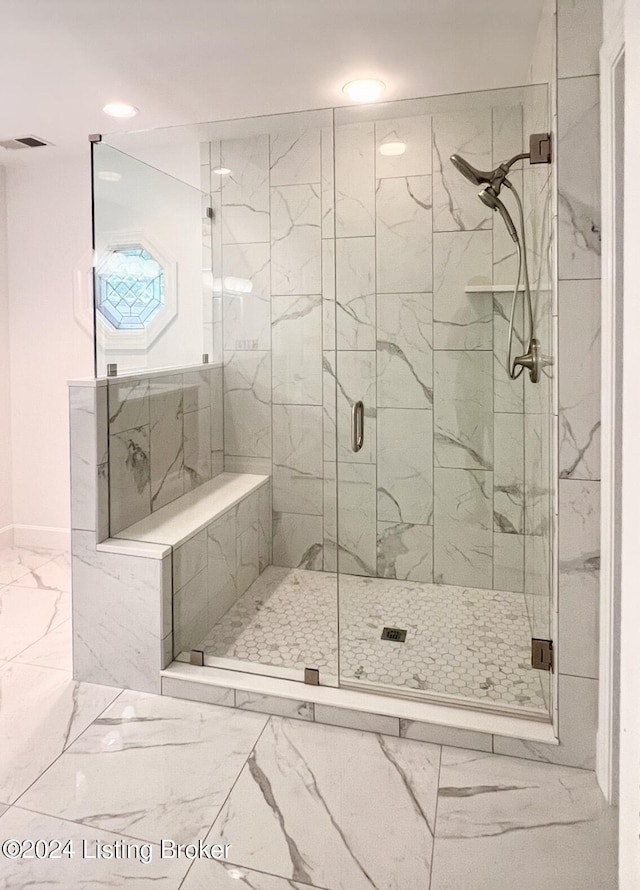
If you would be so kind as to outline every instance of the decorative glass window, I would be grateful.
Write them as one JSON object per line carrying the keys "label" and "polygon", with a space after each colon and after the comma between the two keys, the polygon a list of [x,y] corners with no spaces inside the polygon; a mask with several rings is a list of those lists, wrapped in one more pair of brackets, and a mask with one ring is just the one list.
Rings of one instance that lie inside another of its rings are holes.
{"label": "decorative glass window", "polygon": [[97,281],[97,309],[106,320],[117,330],[140,330],[146,328],[163,307],[165,299],[165,277],[163,268],[146,249],[139,245],[112,249],[98,268]]}

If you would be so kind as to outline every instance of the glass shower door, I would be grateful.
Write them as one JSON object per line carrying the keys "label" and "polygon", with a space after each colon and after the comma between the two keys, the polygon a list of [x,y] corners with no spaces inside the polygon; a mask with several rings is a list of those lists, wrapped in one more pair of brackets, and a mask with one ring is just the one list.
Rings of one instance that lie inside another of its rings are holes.
{"label": "glass shower door", "polygon": [[[533,112],[546,115],[546,89],[535,87],[384,104],[335,111],[335,239],[337,559],[339,589],[340,685],[417,698],[433,698],[547,718],[550,705],[550,674],[531,668],[532,637],[550,639],[550,495],[551,363],[541,384],[508,379],[504,354],[511,301],[509,283],[515,279],[515,248],[500,218],[478,200],[477,191],[449,163],[451,153],[463,150],[471,163],[485,170],[523,149]],[[548,182],[533,167],[514,173],[514,184],[525,198],[537,316],[545,353],[550,353],[550,303],[545,258],[550,244],[540,234],[540,220],[548,210]],[[524,352],[522,299],[515,314],[517,354]]]}

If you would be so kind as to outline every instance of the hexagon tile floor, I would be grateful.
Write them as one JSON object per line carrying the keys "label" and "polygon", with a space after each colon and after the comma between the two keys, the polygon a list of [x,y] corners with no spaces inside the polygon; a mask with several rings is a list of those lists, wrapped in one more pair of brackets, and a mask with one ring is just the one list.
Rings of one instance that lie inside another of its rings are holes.
{"label": "hexagon tile floor", "polygon": [[[546,713],[542,684],[549,677],[530,668],[531,633],[524,596],[518,593],[345,575],[340,575],[340,650],[338,654],[336,574],[269,566],[232,608],[219,621],[200,646],[208,658],[237,659],[262,665],[299,670],[309,667],[318,668],[321,675],[336,681],[339,673],[342,684],[400,688],[406,694],[423,692],[462,697]],[[407,629],[405,643],[380,639],[384,626]]]}

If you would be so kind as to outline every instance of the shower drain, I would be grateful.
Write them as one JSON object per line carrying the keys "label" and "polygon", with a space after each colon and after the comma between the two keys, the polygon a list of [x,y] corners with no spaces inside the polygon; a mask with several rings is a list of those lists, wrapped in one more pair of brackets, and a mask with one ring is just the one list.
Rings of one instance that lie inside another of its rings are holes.
{"label": "shower drain", "polygon": [[399,642],[405,642],[407,632],[406,630],[392,627],[384,627],[381,637],[382,640],[387,640]]}

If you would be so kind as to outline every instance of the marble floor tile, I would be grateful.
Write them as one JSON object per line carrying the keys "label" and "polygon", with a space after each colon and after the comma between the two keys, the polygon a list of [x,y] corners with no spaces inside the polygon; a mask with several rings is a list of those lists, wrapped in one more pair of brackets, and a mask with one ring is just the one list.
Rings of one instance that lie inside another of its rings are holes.
{"label": "marble floor tile", "polygon": [[110,687],[74,682],[66,672],[12,662],[0,668],[0,738],[2,742],[2,756],[0,760],[0,800],[12,804],[90,723],[116,698],[120,690]]}
{"label": "marble floor tile", "polygon": [[0,588],[0,658],[10,660],[27,648],[43,638],[47,633],[70,617],[70,593],[63,591],[22,587],[16,584]]}
{"label": "marble floor tile", "polygon": [[37,588],[58,591],[71,591],[71,571],[70,554],[65,552],[58,555],[42,565],[32,569],[26,574],[21,576],[16,582],[20,587]]}
{"label": "marble floor tile", "polygon": [[[338,592],[335,574],[269,566],[196,647],[203,650],[207,659],[237,659],[263,666],[266,674],[286,669],[301,672],[308,666],[321,670],[323,684],[338,677],[337,605],[340,609],[340,680],[350,686],[389,687],[390,693],[399,687],[406,693],[448,696],[546,712],[539,672],[530,669],[530,626],[523,594],[341,574]],[[401,644],[380,639],[385,625],[407,629],[407,640]]]}
{"label": "marble floor tile", "polygon": [[257,744],[210,833],[222,843],[233,843],[229,857],[242,866],[260,869],[298,882],[338,890],[369,890],[373,887],[390,890],[427,887],[430,868],[440,748],[357,731],[273,717]]}
{"label": "marble floor tile", "polygon": [[202,649],[208,658],[228,658],[275,666],[283,666],[303,671],[305,667],[313,666],[329,676],[337,678],[337,584],[335,575],[301,569],[269,566],[238,601],[213,627],[198,648]]}
{"label": "marble floor tile", "polygon": [[72,628],[70,620],[66,620],[51,630],[40,639],[17,655],[14,660],[17,662],[42,667],[53,668],[66,671],[71,673],[73,668],[72,659]]}
{"label": "marble floor tile", "polygon": [[125,691],[68,749],[22,798],[20,804],[27,808],[90,825],[95,829],[114,831],[153,842],[169,837],[182,844],[204,838],[265,724],[267,718],[260,715],[163,697]]}
{"label": "marble floor tile", "polygon": [[563,890],[600,890],[616,887],[615,838],[615,809],[607,807],[592,772],[473,752],[444,748],[439,787],[437,825],[431,890],[538,890],[541,886]]}
{"label": "marble floor tile", "polygon": [[[307,883],[302,883],[281,877],[275,876],[227,862],[197,860],[193,865],[179,890],[323,890]],[[213,842],[214,832],[208,842]]]}
{"label": "marble floor tile", "polygon": [[0,551],[0,586],[12,583],[60,555],[60,551],[19,547],[9,547]]}
{"label": "marble floor tile", "polygon": [[[184,859],[160,859],[160,847],[151,847],[149,863],[142,862],[131,852],[128,858],[110,859],[88,858],[94,853],[96,839],[105,846],[121,842],[133,844],[137,841],[101,830],[98,834],[93,828],[35,813],[14,806],[0,818],[0,833],[2,837],[23,839],[27,838],[49,840],[72,840],[73,858],[49,859],[3,859],[0,871],[0,890],[12,890],[19,887],[68,890],[85,890],[89,887],[119,890],[124,887],[140,890],[151,887],[155,890],[178,890],[190,863]],[[84,841],[87,857],[82,857]],[[148,848],[142,847],[142,855],[146,855]]]}

